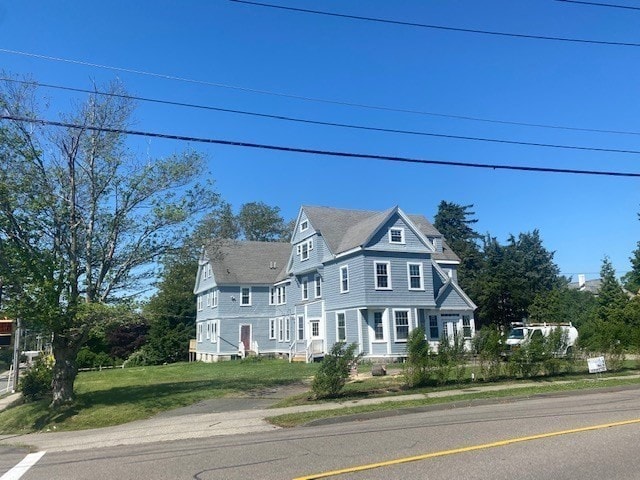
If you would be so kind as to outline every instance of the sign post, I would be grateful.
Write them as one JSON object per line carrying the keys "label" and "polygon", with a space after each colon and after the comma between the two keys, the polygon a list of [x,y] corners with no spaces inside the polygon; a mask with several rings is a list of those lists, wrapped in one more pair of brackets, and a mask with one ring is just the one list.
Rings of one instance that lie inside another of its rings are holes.
{"label": "sign post", "polygon": [[607,370],[604,356],[599,356],[601,357],[587,358],[589,373],[594,373],[598,374],[599,373],[606,372]]}
{"label": "sign post", "polygon": [[13,386],[12,393],[16,393],[14,392],[17,391],[19,378],[19,370],[20,350],[19,345],[20,339],[21,325],[21,321],[18,317],[16,321],[16,326],[14,342],[14,353],[13,362],[14,366],[13,377]]}

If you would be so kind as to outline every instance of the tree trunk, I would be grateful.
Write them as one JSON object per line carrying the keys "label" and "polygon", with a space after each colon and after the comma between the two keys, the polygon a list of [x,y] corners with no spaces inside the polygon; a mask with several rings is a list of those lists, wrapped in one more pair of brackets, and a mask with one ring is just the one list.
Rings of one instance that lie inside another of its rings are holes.
{"label": "tree trunk", "polygon": [[76,357],[79,349],[73,342],[69,342],[67,338],[58,335],[54,335],[53,344],[53,353],[55,360],[55,364],[53,368],[53,374],[52,387],[53,399],[51,404],[51,408],[57,408],[64,405],[72,403],[75,399],[74,388],[74,384],[77,373]]}

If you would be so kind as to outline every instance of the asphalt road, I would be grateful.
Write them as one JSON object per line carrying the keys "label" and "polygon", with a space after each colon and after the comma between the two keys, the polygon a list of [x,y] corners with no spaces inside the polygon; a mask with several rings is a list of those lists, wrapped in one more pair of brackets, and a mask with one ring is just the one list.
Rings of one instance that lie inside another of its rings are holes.
{"label": "asphalt road", "polygon": [[[605,393],[569,395],[521,400],[514,402],[392,416],[382,418],[259,433],[67,452],[47,453],[21,478],[28,480],[119,479],[291,479],[295,478],[388,479],[418,478],[439,479],[635,479],[640,478],[640,456],[637,451],[640,440],[640,389]],[[2,447],[0,451],[0,475],[20,460],[20,450]],[[360,472],[348,471],[336,476],[318,477],[311,474],[361,466],[367,469]],[[390,460],[389,465],[368,469],[366,465]],[[532,440],[525,437],[564,431]],[[599,427],[588,431],[571,431],[586,427]],[[423,456],[413,461],[403,461],[410,456]],[[506,445],[495,443],[506,440],[517,441]],[[610,425],[622,421],[634,422],[623,425]]]}

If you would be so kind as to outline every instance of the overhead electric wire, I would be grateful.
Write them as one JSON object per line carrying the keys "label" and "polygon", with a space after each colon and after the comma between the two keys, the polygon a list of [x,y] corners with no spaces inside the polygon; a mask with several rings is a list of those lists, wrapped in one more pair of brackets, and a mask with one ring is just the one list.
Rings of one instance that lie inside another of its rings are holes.
{"label": "overhead electric wire", "polygon": [[552,41],[613,46],[640,47],[640,43],[607,41],[553,36],[536,35],[494,31],[455,27],[441,25],[427,24],[386,19],[373,17],[369,17],[316,10],[257,2],[246,0],[230,0],[231,2],[255,6],[295,12],[327,16],[380,23],[439,30],[506,37]]}
{"label": "overhead electric wire", "polygon": [[[33,53],[0,48],[0,52],[26,56],[53,61],[69,63],[122,72],[144,75],[171,80],[242,91],[253,93],[305,101],[381,111],[412,114],[490,123],[529,127],[598,133],[629,135],[640,135],[640,132],[604,129],[586,128],[546,124],[521,122],[492,119],[463,115],[454,115],[420,110],[406,109],[359,103],[342,101],[297,95],[212,82],[127,68],[100,64]],[[51,85],[39,84],[53,88],[63,88]],[[4,78],[5,80],[16,81],[18,80]]]}
{"label": "overhead electric wire", "polygon": [[610,171],[584,170],[561,168],[523,166],[436,160],[386,155],[303,148],[287,146],[263,144],[240,141],[207,138],[124,129],[75,124],[68,122],[53,121],[44,119],[22,117],[0,114],[0,120],[6,120],[59,127],[155,138],[184,141],[259,149],[283,152],[309,154],[335,157],[365,159],[418,164],[463,167],[496,170],[506,170],[530,172],[575,174],[620,177],[640,178],[640,173]]}
{"label": "overhead electric wire", "polygon": [[597,2],[586,1],[578,0],[555,0],[559,2],[578,4],[593,6],[598,6],[603,7],[623,9],[634,10],[640,10],[640,7],[623,5],[617,4],[613,4]]}
{"label": "overhead electric wire", "polygon": [[361,130],[395,134],[399,134],[467,141],[473,141],[513,145],[563,149],[637,155],[640,154],[640,150],[592,147],[573,145],[518,141],[514,140],[466,136],[420,131],[396,129],[343,123],[314,120],[294,117],[233,109],[157,99],[117,93],[48,84],[0,77],[0,80],[25,84],[30,84],[69,91],[100,95],[168,105],[245,115],[299,123]]}

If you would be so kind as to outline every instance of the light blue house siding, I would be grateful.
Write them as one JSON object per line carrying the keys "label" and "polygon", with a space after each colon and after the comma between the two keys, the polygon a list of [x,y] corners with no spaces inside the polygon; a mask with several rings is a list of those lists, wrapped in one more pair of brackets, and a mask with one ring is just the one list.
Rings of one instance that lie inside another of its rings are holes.
{"label": "light blue house siding", "polygon": [[302,207],[289,244],[250,242],[233,242],[224,246],[222,254],[210,258],[203,249],[194,292],[198,297],[196,359],[209,361],[249,354],[274,354],[294,359],[301,353],[306,361],[326,354],[338,340],[357,344],[359,352],[367,358],[398,359],[406,355],[406,338],[411,330],[422,325],[429,341],[436,346],[442,335],[454,336],[464,332],[465,338],[474,331],[473,318],[474,304],[457,285],[456,270],[459,260],[446,244],[439,232],[423,216],[409,216],[396,207],[383,212],[332,209],[327,207]]}
{"label": "light blue house siding", "polygon": [[[399,215],[395,215],[385,223],[374,235],[366,246],[366,248],[374,250],[380,250],[402,252],[417,252],[424,253],[432,251],[425,246],[418,236],[406,223]],[[401,231],[401,243],[394,243],[391,241],[390,234],[391,229],[395,229]]]}

